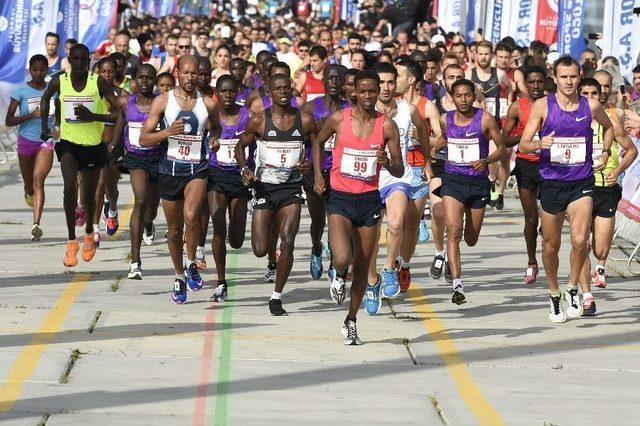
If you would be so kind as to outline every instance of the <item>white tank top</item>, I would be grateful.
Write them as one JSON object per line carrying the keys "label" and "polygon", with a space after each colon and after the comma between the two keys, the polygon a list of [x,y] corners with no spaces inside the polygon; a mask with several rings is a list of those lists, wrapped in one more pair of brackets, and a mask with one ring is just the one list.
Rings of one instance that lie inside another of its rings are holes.
{"label": "white tank top", "polygon": [[410,144],[409,131],[411,124],[411,114],[409,104],[403,99],[396,100],[397,106],[397,112],[393,119],[397,126],[399,131],[399,138],[402,158],[404,166],[404,174],[402,177],[398,178],[391,175],[386,168],[382,167],[380,172],[379,187],[381,189],[396,183],[406,183],[411,186],[412,180],[412,168],[407,166],[406,156],[407,150]]}
{"label": "white tank top", "polygon": [[[192,110],[191,110],[197,119],[198,121],[198,129],[194,132],[189,123],[186,123],[184,133],[187,134],[193,133],[200,135],[203,133],[208,119],[208,111],[204,103],[202,95],[198,91],[197,94],[196,104]],[[164,120],[166,128],[170,127],[173,122],[177,119],[179,113],[188,110],[182,110],[178,104],[174,93],[175,89],[168,92],[168,99],[164,114]]]}

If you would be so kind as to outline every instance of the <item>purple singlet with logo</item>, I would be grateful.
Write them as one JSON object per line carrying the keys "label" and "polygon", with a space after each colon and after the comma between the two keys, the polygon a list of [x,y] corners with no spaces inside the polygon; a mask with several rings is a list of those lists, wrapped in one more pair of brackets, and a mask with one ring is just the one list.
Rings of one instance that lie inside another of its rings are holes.
{"label": "purple singlet with logo", "polygon": [[[233,125],[225,124],[220,117],[220,121],[222,129],[220,140],[234,141],[237,142],[241,135],[245,130],[250,118],[248,107],[240,107],[237,124]],[[209,163],[210,167],[215,167],[224,170],[240,172],[240,167],[236,165],[223,164],[218,161],[217,153],[213,152],[209,152]],[[252,169],[255,167],[254,162],[254,152],[256,148],[256,144],[254,143],[249,148],[249,154],[246,159],[247,166]],[[236,148],[229,146],[230,147],[221,146],[219,151],[225,149],[232,150]],[[231,150],[229,153],[224,152],[228,159],[234,157]]]}
{"label": "purple singlet with logo", "polygon": [[[124,129],[124,144],[127,152],[144,156],[159,155],[162,149],[160,145],[150,148],[144,148],[139,146],[134,146],[131,141],[129,136],[130,128],[129,123],[139,124],[140,125],[145,122],[148,117],[148,112],[141,112],[138,110],[136,105],[137,95],[133,94],[127,98],[125,119],[127,123]],[[139,139],[139,132],[138,137]]]}
{"label": "purple singlet with logo", "polygon": [[[313,108],[312,115],[314,121],[323,125],[325,120],[331,113],[324,102],[325,96],[322,96],[313,100]],[[323,171],[330,170],[332,165],[332,149],[325,149],[324,158],[322,167]],[[305,146],[305,155],[306,159],[311,159],[311,146]],[[344,109],[349,105],[347,101],[343,99],[340,109]]]}
{"label": "purple singlet with logo", "polygon": [[238,93],[236,97],[235,103],[241,106],[247,106],[246,101],[249,96],[251,91],[250,91],[249,87],[245,86],[244,90],[239,92]]}
{"label": "purple singlet with logo", "polygon": [[258,89],[263,86],[263,84],[260,75],[256,72],[255,71],[252,75],[252,77],[254,85],[254,89]]}
{"label": "purple singlet with logo", "polygon": [[433,89],[433,84],[430,82],[426,82],[424,91],[423,96],[427,97],[429,100],[434,101],[435,99],[435,95]]}
{"label": "purple singlet with logo", "polygon": [[447,160],[445,164],[445,173],[458,174],[466,176],[484,178],[489,175],[488,166],[478,173],[470,164],[473,161],[485,158],[489,155],[489,142],[482,130],[483,109],[474,108],[474,114],[471,123],[465,126],[459,126],[454,123],[455,110],[446,113]]}
{"label": "purple singlet with logo", "polygon": [[[541,177],[546,180],[575,181],[585,179],[593,175],[592,158],[593,131],[591,127],[592,118],[588,100],[585,96],[580,96],[578,108],[574,111],[565,111],[560,108],[555,94],[548,94],[547,99],[547,116],[539,132],[540,138],[548,135],[555,131],[554,138],[554,143],[551,148],[541,150],[539,167]],[[567,138],[563,140],[556,140],[556,138]]]}

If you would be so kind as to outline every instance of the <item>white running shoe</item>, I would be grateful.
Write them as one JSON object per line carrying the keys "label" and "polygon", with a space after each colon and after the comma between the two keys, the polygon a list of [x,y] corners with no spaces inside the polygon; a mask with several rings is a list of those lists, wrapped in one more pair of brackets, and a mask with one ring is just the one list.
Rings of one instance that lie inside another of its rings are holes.
{"label": "white running shoe", "polygon": [[562,323],[566,321],[566,316],[562,308],[562,297],[563,296],[559,295],[555,297],[550,295],[550,307],[549,318],[551,322],[558,323]]}
{"label": "white running shoe", "polygon": [[583,312],[583,307],[578,294],[578,288],[570,290],[565,290],[564,294],[564,298],[566,305],[566,316],[569,318],[576,318],[581,316]]}
{"label": "white running shoe", "polygon": [[128,279],[142,280],[142,275],[141,264],[138,262],[132,262],[130,266],[130,270],[128,274]]}

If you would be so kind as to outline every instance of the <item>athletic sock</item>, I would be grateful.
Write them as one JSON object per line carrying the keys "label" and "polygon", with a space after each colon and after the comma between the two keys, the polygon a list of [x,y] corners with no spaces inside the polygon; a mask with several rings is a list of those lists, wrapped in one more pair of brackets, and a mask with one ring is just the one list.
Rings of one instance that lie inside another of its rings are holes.
{"label": "athletic sock", "polygon": [[454,290],[458,287],[462,287],[462,280],[459,278],[455,278],[457,279],[453,279],[452,285]]}
{"label": "athletic sock", "polygon": [[195,264],[195,260],[187,260],[186,266],[187,266],[188,269],[192,264]]}
{"label": "athletic sock", "polygon": [[436,249],[435,254],[436,256],[440,256],[445,257],[446,253],[446,250],[438,251]]}
{"label": "athletic sock", "polygon": [[100,228],[99,224],[93,224],[93,227],[94,233],[97,232],[101,231],[100,230]]}
{"label": "athletic sock", "polygon": [[183,280],[181,281],[185,281],[185,278],[184,274],[180,275],[176,274],[175,278],[178,279]]}
{"label": "athletic sock", "polygon": [[276,300],[280,300],[281,298],[282,293],[279,293],[274,291],[272,294],[271,299],[271,300],[276,299]]}
{"label": "athletic sock", "polygon": [[592,294],[590,293],[592,292],[586,292],[588,293],[583,293],[583,299],[593,298]]}
{"label": "athletic sock", "polygon": [[109,218],[113,218],[117,217],[118,213],[117,208],[114,210],[113,210],[110,208],[108,212],[108,216]]}
{"label": "athletic sock", "polygon": [[603,275],[604,275],[605,267],[606,266],[598,264],[597,266],[596,264],[596,271],[600,272],[601,270]]}
{"label": "athletic sock", "polygon": [[566,291],[569,291],[578,289],[578,284],[570,285],[570,283],[567,283],[566,287]]}
{"label": "athletic sock", "polygon": [[549,292],[550,296],[555,298],[556,297],[560,297],[560,292],[559,290],[555,292],[554,292],[550,290]]}
{"label": "athletic sock", "polygon": [[403,260],[401,260],[400,264],[401,268],[405,268],[406,269],[410,268],[410,262],[406,262]]}

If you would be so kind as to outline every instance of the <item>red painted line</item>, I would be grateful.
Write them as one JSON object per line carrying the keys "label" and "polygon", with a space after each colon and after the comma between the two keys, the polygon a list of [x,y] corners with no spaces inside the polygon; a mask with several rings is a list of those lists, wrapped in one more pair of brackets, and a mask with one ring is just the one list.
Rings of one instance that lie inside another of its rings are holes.
{"label": "red painted line", "polygon": [[207,403],[208,391],[210,387],[210,381],[212,369],[215,322],[215,311],[210,311],[206,317],[204,343],[197,389],[194,413],[194,417],[193,426],[204,426],[205,422]]}

